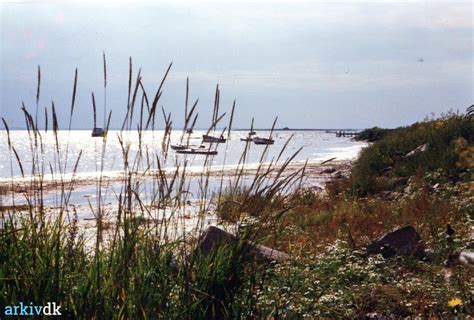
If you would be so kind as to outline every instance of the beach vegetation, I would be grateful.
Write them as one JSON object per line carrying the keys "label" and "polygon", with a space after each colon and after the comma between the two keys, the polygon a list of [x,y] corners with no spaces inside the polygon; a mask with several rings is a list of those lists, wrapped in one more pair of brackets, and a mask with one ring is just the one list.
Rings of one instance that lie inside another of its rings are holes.
{"label": "beach vegetation", "polygon": [[[103,155],[107,152],[107,134],[99,138],[102,145],[97,156],[103,162],[96,183],[97,197],[88,204],[94,218],[89,229],[83,226],[71,198],[81,153],[71,154],[63,138],[53,102],[49,111],[50,121],[39,125],[36,116],[23,107],[32,161],[26,161],[11,139],[8,123],[4,122],[11,166],[16,166],[28,181],[23,196],[27,204],[4,206],[1,211],[0,246],[0,306],[16,305],[20,302],[42,305],[52,302],[61,307],[62,317],[84,319],[298,319],[335,318],[339,319],[401,317],[447,318],[453,315],[472,315],[473,268],[459,264],[445,264],[449,256],[468,247],[474,208],[472,200],[472,156],[473,124],[471,115],[451,114],[393,130],[373,130],[372,144],[363,150],[347,176],[336,175],[321,192],[305,188],[306,164],[295,170],[288,170],[298,151],[286,159],[281,156],[291,139],[284,146],[279,157],[268,162],[262,161],[249,180],[244,176],[249,150],[245,148],[234,173],[220,172],[218,190],[211,190],[209,182],[213,175],[212,155],[207,156],[198,175],[188,175],[188,161],[176,163],[171,172],[164,167],[173,160],[170,156],[171,114],[159,106],[164,83],[172,66],[167,68],[156,92],[146,92],[142,84],[140,71],[134,76],[130,58],[127,108],[121,131],[117,133],[122,152],[123,170],[112,207],[104,199]],[[370,255],[365,248],[377,237],[405,225],[415,226],[426,246],[424,257]],[[209,215],[216,216],[221,227],[232,230],[236,240],[222,245],[207,253],[199,246]],[[260,244],[289,253],[289,259],[261,263],[251,252]],[[196,103],[188,107],[189,85],[187,81],[185,95],[185,130],[194,128]],[[210,132],[224,119],[217,86]],[[147,148],[140,137],[157,129],[159,122],[164,129],[155,142],[160,148]],[[78,74],[75,70],[69,118],[74,116]],[[10,186],[2,186],[2,196],[13,197],[17,188],[13,175]],[[55,141],[54,150],[45,150],[43,137],[51,133]],[[197,179],[200,193],[192,198],[189,191],[190,179]],[[44,202],[44,192],[53,192],[57,201],[53,207]],[[44,153],[54,151],[55,163],[44,163]],[[130,134],[133,130],[139,135],[138,147],[133,149]],[[232,126],[234,103],[226,126],[228,135]],[[56,177],[55,183],[46,190],[48,174]],[[111,112],[106,115],[105,133],[109,132]],[[38,68],[37,104],[40,97],[40,73]],[[194,220],[192,229],[186,228],[191,214]],[[446,238],[447,224],[455,231]],[[260,151],[262,160],[268,150],[267,146]],[[230,184],[223,180],[226,175],[232,176]],[[107,77],[104,58],[104,84]],[[71,120],[65,130],[71,131]]]}

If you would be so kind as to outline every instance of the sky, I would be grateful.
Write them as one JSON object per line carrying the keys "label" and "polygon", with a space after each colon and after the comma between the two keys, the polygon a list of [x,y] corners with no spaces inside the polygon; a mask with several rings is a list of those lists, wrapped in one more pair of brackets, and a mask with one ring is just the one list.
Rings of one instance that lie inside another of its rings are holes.
{"label": "sky", "polygon": [[277,127],[304,128],[341,128],[394,127],[412,124],[434,114],[439,115],[450,110],[464,112],[473,102],[473,2],[321,2],[289,1],[216,1],[200,2],[172,1],[95,4],[91,2],[16,1],[0,3],[0,116],[5,118],[11,127],[22,127],[24,120],[21,110],[22,101],[34,115],[36,106],[37,66],[41,65],[40,124],[44,121],[43,112],[54,102],[58,111],[60,127],[66,128],[68,123],[75,67],[78,68],[77,98],[72,122],[73,128],[89,128],[93,126],[91,92],[95,93],[99,114],[103,108],[104,101],[102,52],[107,56],[107,110],[112,110],[112,127],[120,127],[127,106],[129,56],[133,59],[133,78],[141,67],[142,83],[149,96],[154,95],[169,64],[173,62],[159,105],[172,114],[174,128],[182,125],[187,76],[190,83],[190,102],[198,99],[199,127],[207,127],[211,121],[215,86],[219,84],[222,110],[229,113],[234,98],[237,102],[233,127],[249,127],[253,116],[257,128],[268,128],[278,115]]}

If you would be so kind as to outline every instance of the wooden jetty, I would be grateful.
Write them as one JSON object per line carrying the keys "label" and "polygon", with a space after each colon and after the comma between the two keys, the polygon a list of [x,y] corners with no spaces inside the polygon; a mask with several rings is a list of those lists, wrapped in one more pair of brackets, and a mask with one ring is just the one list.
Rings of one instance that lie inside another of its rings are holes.
{"label": "wooden jetty", "polygon": [[358,132],[354,131],[345,131],[339,130],[341,131],[336,132],[336,136],[339,137],[354,137],[358,135]]}
{"label": "wooden jetty", "polygon": [[335,133],[336,135],[336,137],[354,137],[358,135],[359,133],[358,131],[354,130],[326,130],[326,133]]}

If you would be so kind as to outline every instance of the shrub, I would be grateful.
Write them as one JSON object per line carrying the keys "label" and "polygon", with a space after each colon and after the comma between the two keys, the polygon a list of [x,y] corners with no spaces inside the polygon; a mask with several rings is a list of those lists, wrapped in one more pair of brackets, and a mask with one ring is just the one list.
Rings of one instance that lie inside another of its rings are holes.
{"label": "shrub", "polygon": [[[451,181],[457,181],[463,178],[462,175],[467,169],[456,164],[466,156],[460,157],[459,141],[463,138],[464,144],[471,147],[474,139],[474,121],[469,117],[450,114],[442,118],[414,124],[409,127],[392,130],[375,143],[364,149],[355,164],[352,174],[352,189],[356,194],[361,195],[387,190],[387,184],[376,184],[377,178],[383,175],[394,178],[406,178],[420,174],[426,174],[439,170]],[[416,151],[416,149],[425,146],[426,151]]]}
{"label": "shrub", "polygon": [[374,142],[380,140],[384,137],[390,132],[393,130],[391,129],[387,129],[376,127],[372,127],[374,128],[365,129],[356,135],[355,140],[362,141]]}

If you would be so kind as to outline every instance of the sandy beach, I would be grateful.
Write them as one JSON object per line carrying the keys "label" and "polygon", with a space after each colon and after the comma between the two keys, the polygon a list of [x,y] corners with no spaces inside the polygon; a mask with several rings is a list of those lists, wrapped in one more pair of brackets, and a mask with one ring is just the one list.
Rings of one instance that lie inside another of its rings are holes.
{"label": "sandy beach", "polygon": [[[144,217],[143,210],[136,210],[142,214],[141,219],[151,222],[165,219],[172,227],[168,231],[170,237],[178,237],[192,231],[198,227],[220,224],[212,209],[214,205],[208,205],[206,214],[202,215],[198,208],[202,205],[200,200],[191,198],[186,201],[186,205],[178,208],[166,208]],[[43,201],[59,195],[64,190],[73,192],[86,190],[90,194],[96,194],[100,184],[105,195],[108,189],[121,186],[124,182],[124,176],[118,174],[113,176],[91,177],[69,175],[59,179],[44,177],[42,184]],[[335,159],[324,163],[307,161],[306,165],[300,162],[290,164],[282,173],[281,178],[291,176],[304,168],[303,178],[301,182],[303,187],[318,192],[322,191],[326,182],[335,177],[348,174],[353,161]],[[81,201],[72,201],[64,207],[54,204],[44,205],[44,210],[51,221],[58,217],[62,208],[66,223],[70,223],[75,220],[88,242],[92,243],[96,234],[97,217],[96,213],[98,204],[94,197],[84,194]],[[40,180],[29,177],[0,182],[1,195],[4,203],[0,207],[0,212],[14,212],[20,216],[25,215],[29,212],[30,204],[36,203],[34,197],[38,195]],[[115,231],[118,206],[117,199],[109,198],[101,202],[102,222],[102,227],[105,239],[110,238]],[[236,177],[236,168],[227,167],[223,168],[211,168],[206,173],[211,180],[219,181],[224,177],[230,181]],[[148,172],[136,172],[131,175],[144,183],[153,179],[154,175]],[[241,178],[252,178],[257,174],[258,168],[251,168],[242,171]],[[200,179],[201,172],[192,171],[187,173],[187,179]],[[281,166],[275,166],[268,178],[274,178]],[[166,173],[167,178],[171,178],[172,172]],[[264,170],[264,165],[260,170]]]}
{"label": "sandy beach", "polygon": [[[102,175],[98,174],[91,175],[75,174],[65,174],[59,177],[50,175],[8,178],[0,178],[0,196],[7,198],[12,196],[19,197],[23,196],[26,197],[31,196],[41,188],[42,192],[46,195],[52,192],[57,192],[63,190],[73,190],[84,187],[95,188],[99,186],[106,187],[123,183],[126,176],[122,173],[111,174],[106,173]],[[335,159],[325,163],[313,161],[291,163],[287,166],[282,174],[283,177],[291,175],[305,166],[303,178],[305,185],[311,188],[323,188],[325,183],[334,176],[341,175],[347,175],[350,169],[353,160],[339,160]],[[217,178],[224,177],[231,178],[240,174],[246,177],[251,177],[255,175],[259,169],[255,166],[251,168],[246,168],[241,171],[235,166],[220,167],[217,166],[200,171],[196,170],[186,171],[185,175],[189,178],[198,178],[204,173],[211,178]],[[159,175],[159,172],[139,172],[135,171],[130,173],[133,178],[145,181]],[[169,170],[162,170],[165,177],[170,178],[176,173]],[[281,167],[277,165],[272,169],[271,176],[276,174]],[[263,165],[259,171],[264,171],[267,166]],[[182,174],[181,170],[178,174]]]}

